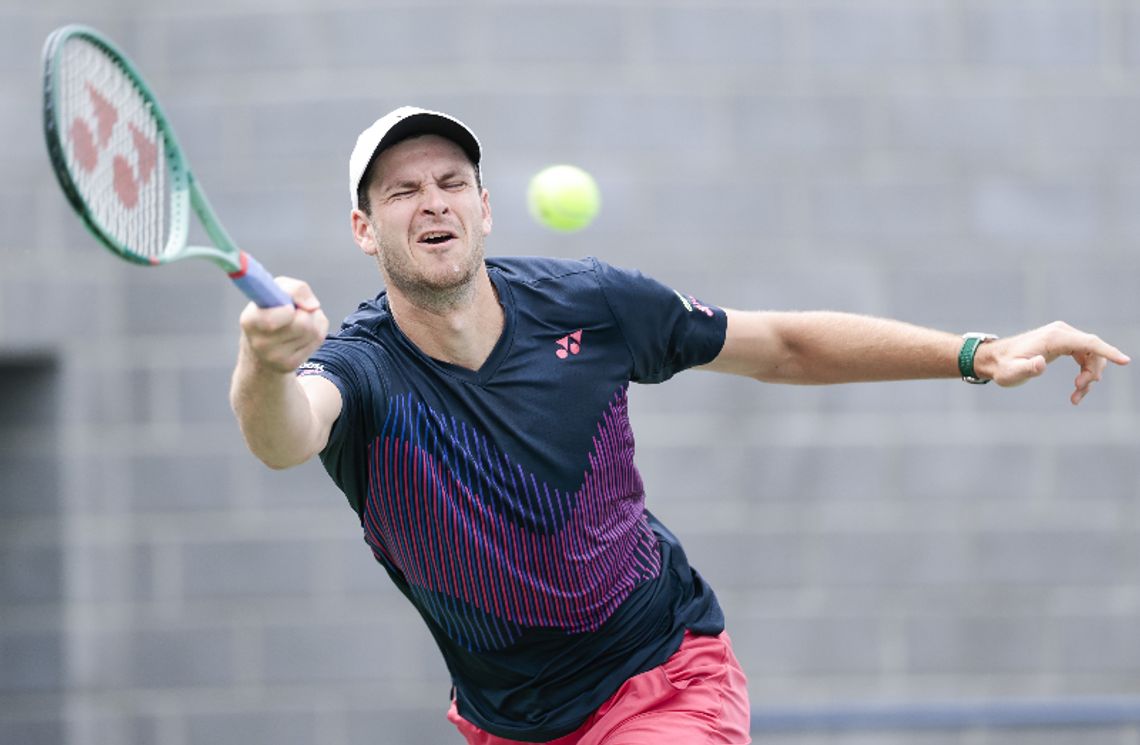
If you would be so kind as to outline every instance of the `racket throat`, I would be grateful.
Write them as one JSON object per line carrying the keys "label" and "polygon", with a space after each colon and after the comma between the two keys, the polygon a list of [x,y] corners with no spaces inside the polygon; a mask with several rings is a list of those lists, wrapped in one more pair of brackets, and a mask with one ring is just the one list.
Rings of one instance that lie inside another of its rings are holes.
{"label": "racket throat", "polygon": [[238,280],[245,277],[249,268],[249,255],[243,250],[239,250],[239,268],[235,271],[228,272],[228,275],[231,280]]}

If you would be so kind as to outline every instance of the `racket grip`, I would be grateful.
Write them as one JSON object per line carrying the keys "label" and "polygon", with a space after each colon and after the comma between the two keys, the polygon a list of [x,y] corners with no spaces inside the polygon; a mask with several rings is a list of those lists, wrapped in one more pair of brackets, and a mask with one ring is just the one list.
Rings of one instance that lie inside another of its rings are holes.
{"label": "racket grip", "polygon": [[240,256],[241,266],[240,270],[229,274],[235,285],[251,300],[260,307],[265,308],[287,305],[294,305],[291,297],[280,288],[269,273],[256,259],[242,250]]}

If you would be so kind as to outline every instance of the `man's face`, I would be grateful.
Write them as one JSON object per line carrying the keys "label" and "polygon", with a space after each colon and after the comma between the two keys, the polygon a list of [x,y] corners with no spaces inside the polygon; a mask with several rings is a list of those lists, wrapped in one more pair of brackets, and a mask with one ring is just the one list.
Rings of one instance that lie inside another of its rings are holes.
{"label": "man's face", "polygon": [[409,296],[425,297],[458,289],[469,283],[483,265],[485,236],[492,230],[488,193],[477,185],[475,169],[460,147],[448,139],[434,135],[425,135],[402,141],[384,150],[377,158],[368,192],[371,206],[371,219],[359,210],[353,212],[353,225],[357,241],[365,253],[376,256],[388,284]]}

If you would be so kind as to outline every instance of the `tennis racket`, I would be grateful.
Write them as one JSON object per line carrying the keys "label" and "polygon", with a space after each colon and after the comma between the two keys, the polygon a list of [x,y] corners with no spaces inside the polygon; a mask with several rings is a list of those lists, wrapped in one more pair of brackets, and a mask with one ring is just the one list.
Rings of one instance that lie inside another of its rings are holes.
{"label": "tennis racket", "polygon": [[[70,24],[51,33],[44,46],[44,130],[51,163],[64,193],[91,233],[117,256],[137,264],[156,266],[187,258],[205,258],[225,270],[241,291],[260,307],[291,305],[292,300],[253,257],[236,247],[220,223],[192,173],[168,121],[151,90],[125,55],[94,29]],[[192,210],[213,245],[187,245]]]}

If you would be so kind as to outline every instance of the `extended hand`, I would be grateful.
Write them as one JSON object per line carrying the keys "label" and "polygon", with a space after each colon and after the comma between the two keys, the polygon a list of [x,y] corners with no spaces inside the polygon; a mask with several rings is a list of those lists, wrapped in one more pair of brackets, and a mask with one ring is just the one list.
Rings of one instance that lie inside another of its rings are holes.
{"label": "extended hand", "polygon": [[292,298],[295,306],[282,306],[262,309],[251,303],[243,310],[240,319],[244,355],[259,368],[278,373],[291,373],[310,356],[323,341],[328,329],[328,320],[321,309],[319,301],[306,282],[286,277],[278,277],[276,281]]}
{"label": "extended hand", "polygon": [[1070,399],[1075,406],[1088,394],[1093,382],[1100,380],[1108,362],[1126,366],[1131,358],[1094,335],[1076,329],[1060,321],[1012,337],[993,340],[980,345],[975,360],[975,369],[980,377],[991,378],[999,385],[1006,387],[1016,386],[1042,374],[1049,363],[1062,356],[1072,357],[1081,368],[1075,380],[1075,389]]}

